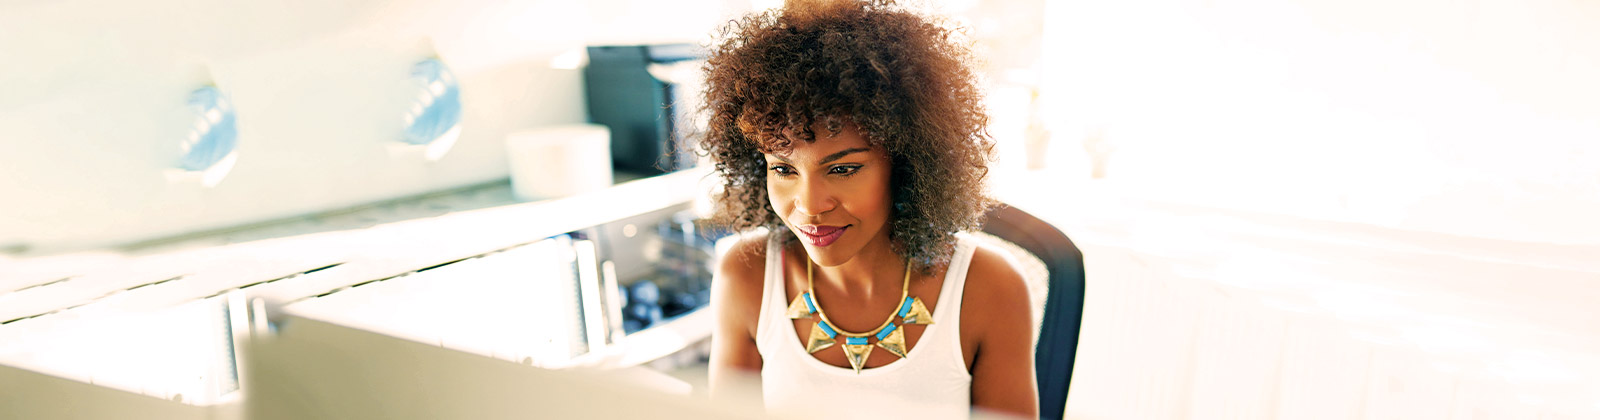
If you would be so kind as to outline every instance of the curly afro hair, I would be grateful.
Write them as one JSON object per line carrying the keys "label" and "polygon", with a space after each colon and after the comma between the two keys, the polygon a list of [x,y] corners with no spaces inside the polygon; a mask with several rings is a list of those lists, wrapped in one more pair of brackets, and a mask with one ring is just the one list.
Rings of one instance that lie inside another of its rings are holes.
{"label": "curly afro hair", "polygon": [[984,212],[995,203],[983,186],[994,144],[985,128],[988,121],[969,46],[963,35],[941,19],[920,14],[885,1],[788,1],[783,8],[752,14],[728,24],[712,47],[705,68],[707,79],[704,104],[708,126],[700,145],[725,181],[717,197],[714,220],[737,231],[766,226],[774,233],[794,238],[767,200],[765,153],[784,153],[792,148],[792,140],[816,141],[812,127],[818,123],[834,136],[847,122],[854,122],[870,144],[888,151],[893,169],[891,179],[894,208],[889,234],[895,250],[927,274],[949,262],[957,231],[976,229]]}

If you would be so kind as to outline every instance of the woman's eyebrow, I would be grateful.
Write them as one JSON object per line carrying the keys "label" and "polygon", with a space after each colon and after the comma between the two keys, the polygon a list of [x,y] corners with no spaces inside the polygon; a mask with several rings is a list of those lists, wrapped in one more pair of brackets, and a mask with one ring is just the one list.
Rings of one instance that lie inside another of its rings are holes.
{"label": "woman's eyebrow", "polygon": [[818,162],[818,165],[824,165],[837,160],[854,153],[871,151],[869,148],[862,148],[858,147],[844,150],[829,155],[825,157]]}
{"label": "woman's eyebrow", "polygon": [[[837,160],[854,153],[870,151],[872,149],[859,147],[844,150],[826,156],[817,163],[819,165],[824,165]],[[792,164],[791,160],[784,156],[778,155],[769,155],[779,161]]]}

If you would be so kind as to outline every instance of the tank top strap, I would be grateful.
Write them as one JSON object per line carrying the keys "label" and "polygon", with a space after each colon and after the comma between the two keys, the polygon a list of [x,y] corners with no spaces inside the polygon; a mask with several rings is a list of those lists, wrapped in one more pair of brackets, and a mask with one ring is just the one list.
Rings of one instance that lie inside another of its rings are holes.
{"label": "tank top strap", "polygon": [[[936,345],[926,346],[932,358],[942,359],[953,368],[966,373],[966,368],[961,341],[960,326],[964,288],[970,262],[976,248],[976,243],[964,234],[958,234],[957,243],[945,275],[937,303],[933,312],[934,323],[939,327],[927,329],[929,337],[925,337],[923,341]],[[922,343],[917,348],[924,347]],[[919,351],[914,347],[913,352]]]}
{"label": "tank top strap", "polygon": [[976,249],[976,243],[963,233],[958,235],[956,245],[942,285],[939,299],[936,307],[956,309],[951,311],[939,310],[934,315],[935,322],[959,321],[960,309],[969,266]]}
{"label": "tank top strap", "polygon": [[786,330],[773,330],[777,328],[790,326],[780,321],[788,319],[783,315],[787,307],[786,285],[784,279],[783,254],[781,235],[769,234],[767,238],[763,285],[763,297],[758,317],[757,334],[756,338],[758,349],[765,353],[769,350],[779,350],[788,336],[793,335]]}

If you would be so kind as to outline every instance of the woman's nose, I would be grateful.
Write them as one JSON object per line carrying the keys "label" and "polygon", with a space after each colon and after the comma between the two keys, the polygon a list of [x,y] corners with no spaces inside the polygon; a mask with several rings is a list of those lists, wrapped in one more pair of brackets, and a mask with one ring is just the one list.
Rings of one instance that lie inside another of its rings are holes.
{"label": "woman's nose", "polygon": [[833,209],[837,203],[831,192],[824,183],[818,181],[806,179],[801,181],[794,200],[796,210],[808,216],[817,216]]}

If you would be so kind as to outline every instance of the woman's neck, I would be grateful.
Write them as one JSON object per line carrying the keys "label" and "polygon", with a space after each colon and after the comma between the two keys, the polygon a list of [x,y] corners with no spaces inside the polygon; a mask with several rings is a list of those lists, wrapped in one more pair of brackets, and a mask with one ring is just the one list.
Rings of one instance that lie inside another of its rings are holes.
{"label": "woman's neck", "polygon": [[826,267],[807,261],[812,267],[815,287],[842,292],[849,297],[869,300],[883,294],[892,294],[897,296],[901,293],[905,274],[906,261],[894,251],[887,235],[881,235],[868,243],[854,256],[844,263],[834,267]]}

